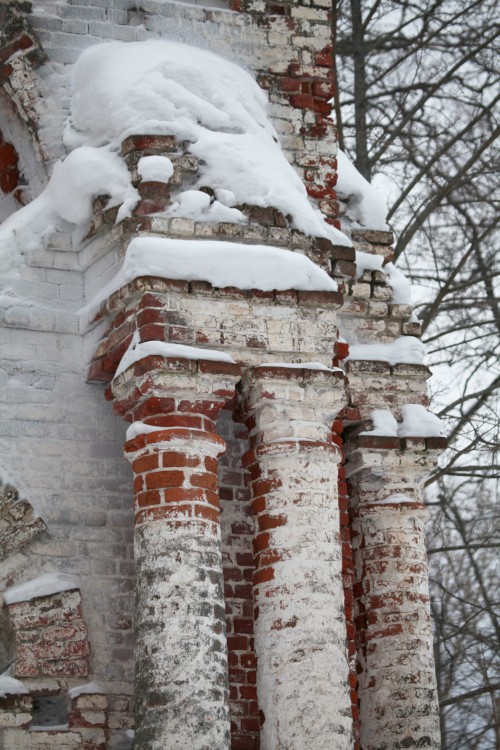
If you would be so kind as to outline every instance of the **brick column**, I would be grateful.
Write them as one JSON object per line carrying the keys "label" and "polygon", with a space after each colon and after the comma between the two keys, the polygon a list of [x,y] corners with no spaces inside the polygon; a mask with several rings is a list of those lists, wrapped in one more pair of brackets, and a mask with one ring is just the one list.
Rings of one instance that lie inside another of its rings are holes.
{"label": "brick column", "polygon": [[352,725],[342,579],[342,551],[339,530],[339,513],[337,493],[337,468],[340,458],[339,450],[331,440],[331,423],[344,403],[343,379],[339,373],[263,366],[248,372],[242,382],[252,447],[243,460],[249,473],[256,522],[254,595],[255,613],[255,645],[257,657],[257,687],[261,721],[261,750],[352,749]]}
{"label": "brick column", "polygon": [[230,750],[228,701],[227,658],[222,572],[217,465],[226,443],[215,434],[215,419],[234,389],[234,383],[239,377],[239,367],[217,362],[199,362],[148,357],[132,366],[113,381],[110,390],[115,408],[129,419],[139,419],[163,429],[139,435],[125,443],[125,453],[134,471],[135,516],[136,596],[135,644],[136,674],[135,682],[136,724],[135,746],[137,750],[177,750],[188,747],[192,750]]}
{"label": "brick column", "polygon": [[401,440],[395,437],[361,436],[351,442],[347,469],[352,491],[352,518],[355,567],[355,607],[358,648],[358,667],[361,737],[361,747],[365,750],[406,747],[440,748],[439,721],[429,602],[428,573],[424,527],[428,512],[420,499],[420,483],[435,462],[437,452],[442,451],[443,441],[439,438]]}

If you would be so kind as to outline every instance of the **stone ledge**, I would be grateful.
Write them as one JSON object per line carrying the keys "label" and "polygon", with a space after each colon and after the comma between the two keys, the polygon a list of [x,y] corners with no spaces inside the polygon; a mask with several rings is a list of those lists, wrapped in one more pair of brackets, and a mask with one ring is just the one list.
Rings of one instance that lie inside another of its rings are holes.
{"label": "stone ledge", "polygon": [[119,289],[110,296],[94,319],[94,323],[100,321],[110,312],[116,309],[125,300],[143,292],[166,293],[170,292],[196,295],[211,296],[217,299],[227,297],[239,298],[258,302],[297,305],[309,305],[341,308],[343,301],[343,296],[341,292],[288,290],[275,290],[241,289],[234,287],[226,287],[218,288],[205,281],[190,281],[150,276],[140,276]]}
{"label": "stone ledge", "polygon": [[250,380],[270,379],[293,380],[302,382],[313,381],[343,380],[345,376],[343,372],[339,370],[332,371],[328,370],[295,367],[291,367],[275,365],[267,365],[250,368],[245,372],[245,377]]}
{"label": "stone ledge", "polygon": [[357,360],[349,359],[345,364],[347,374],[359,374],[363,373],[393,375],[399,377],[411,377],[426,380],[431,377],[432,373],[428,366],[421,364],[412,364],[403,362],[392,365],[386,360]]}
{"label": "stone ledge", "polygon": [[[239,364],[216,360],[190,359],[178,357],[165,357],[161,355],[150,355],[135,362],[116,378],[117,385],[124,384],[132,377],[139,377],[155,371],[169,372],[173,374],[184,373],[194,376],[198,373],[229,376],[238,379],[241,375],[241,368]],[[111,400],[115,397],[113,391],[113,384],[110,384],[105,392],[105,400]]]}
{"label": "stone ledge", "polygon": [[446,449],[447,445],[447,439],[443,437],[431,437],[409,436],[405,438],[401,438],[396,436],[382,436],[358,435],[352,437],[350,441],[349,446],[351,453],[356,450],[361,449],[407,451],[419,452],[423,450],[428,451],[436,451],[440,452]]}

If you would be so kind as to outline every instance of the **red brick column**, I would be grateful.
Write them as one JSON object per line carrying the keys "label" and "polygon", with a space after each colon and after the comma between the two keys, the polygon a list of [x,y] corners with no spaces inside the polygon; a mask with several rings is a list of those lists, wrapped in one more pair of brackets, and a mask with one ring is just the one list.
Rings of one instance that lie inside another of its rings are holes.
{"label": "red brick column", "polygon": [[439,748],[439,723],[429,603],[428,576],[424,527],[428,512],[421,504],[408,502],[404,504],[384,504],[367,506],[360,510],[355,525],[360,532],[357,564],[362,573],[361,588],[365,610],[358,619],[361,648],[359,652],[359,687],[361,734],[361,746],[366,750],[397,746]]}
{"label": "red brick column", "polygon": [[153,356],[135,364],[113,381],[109,392],[115,399],[115,408],[131,419],[139,418],[161,429],[139,435],[125,443],[125,452],[134,470],[136,586],[136,676],[135,680],[136,724],[135,747],[140,750],[185,748],[230,750],[228,699],[227,658],[222,572],[219,499],[217,480],[218,456],[224,451],[224,441],[215,434],[215,419],[234,389],[234,383],[239,377],[239,367],[216,362],[173,361]]}
{"label": "red brick column", "polygon": [[347,469],[351,492],[351,511],[355,568],[355,619],[358,648],[358,671],[361,742],[363,750],[400,747],[424,747],[436,750],[440,747],[439,721],[429,601],[428,572],[424,527],[428,512],[421,501],[420,484],[435,462],[437,452],[443,449],[441,438],[400,438],[366,435],[355,438],[349,443]]}
{"label": "red brick column", "polygon": [[256,522],[254,594],[255,614],[255,645],[257,657],[257,685],[261,722],[261,750],[303,750],[307,747],[340,750],[352,748],[352,724],[342,578],[342,549],[339,531],[338,482],[337,468],[340,458],[338,447],[331,441],[331,423],[344,403],[343,379],[335,372],[263,367],[248,372],[243,380],[246,409],[252,447],[243,459],[249,473]]}

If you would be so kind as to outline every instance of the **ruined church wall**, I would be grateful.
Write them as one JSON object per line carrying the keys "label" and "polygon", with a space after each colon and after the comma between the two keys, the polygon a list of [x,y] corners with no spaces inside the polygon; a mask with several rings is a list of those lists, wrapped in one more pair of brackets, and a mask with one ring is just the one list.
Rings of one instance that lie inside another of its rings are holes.
{"label": "ruined church wall", "polygon": [[[46,250],[26,248],[27,264],[13,288],[31,302],[27,305],[2,296],[0,354],[4,355],[1,445],[4,474],[44,518],[48,529],[8,558],[1,570],[5,587],[54,568],[73,574],[80,586],[90,649],[88,675],[65,676],[62,687],[94,677],[109,693],[110,750],[131,745],[123,731],[131,723],[133,572],[132,537],[133,523],[131,473],[121,453],[126,425],[104,404],[102,385],[84,383],[90,361],[110,323],[110,316],[97,324],[78,312],[118,266],[127,236],[96,223],[93,240],[81,244],[66,231],[54,233]],[[90,0],[86,2],[34,1],[30,24],[49,61],[35,68],[23,65],[23,53],[17,55],[2,87],[8,96],[16,91],[5,137],[22,154],[26,129],[34,134],[33,152],[43,159],[49,173],[54,161],[65,154],[61,133],[69,112],[70,67],[85,47],[112,40],[172,39],[208,49],[250,69],[270,95],[270,114],[287,155],[332,223],[337,220],[334,129],[325,118],[331,93],[331,62],[326,2],[248,2],[230,10],[221,3],[215,8],[192,3],[146,2],[138,9],[126,0]],[[224,410],[219,419],[219,431],[230,443],[227,455],[221,458],[219,476],[222,504],[222,529],[229,654],[229,680],[234,750],[257,749],[260,724],[257,707],[252,591],[255,575],[250,493],[238,465],[248,449],[246,427]],[[349,658],[352,716],[357,719],[356,638],[364,672],[360,680],[366,695],[379,679],[376,660],[363,662],[365,637],[391,655],[391,629],[373,628],[373,620],[395,617],[393,611],[366,615],[369,588],[364,572],[369,523],[358,521],[357,499],[351,505],[351,523],[358,524],[354,534],[350,531],[344,467],[339,468],[339,497],[347,646]],[[352,392],[341,423],[334,425],[334,444],[341,447],[342,426],[369,420],[373,407],[399,410],[406,398],[426,403],[422,391],[426,371],[349,364]],[[391,291],[381,273],[366,273],[346,294],[341,317],[368,340],[390,341],[399,335],[418,333],[409,308],[390,304]],[[359,248],[387,256],[390,234],[359,237]],[[251,227],[269,243],[287,246],[292,235],[279,227]],[[347,280],[355,274],[352,258],[339,258],[325,267]],[[31,197],[39,192],[45,176],[20,163]],[[355,434],[348,451],[351,492],[356,495],[357,445]],[[392,449],[408,453],[405,441],[379,446],[389,468],[395,464]],[[217,304],[222,316],[239,304],[229,295]],[[198,231],[191,221],[177,221],[180,237]],[[254,339],[250,345],[252,363],[267,349]],[[176,326],[175,339],[194,344],[184,326]],[[329,343],[333,348],[337,332],[332,318]],[[398,633],[414,628],[403,616]],[[413,490],[410,460],[404,482]],[[236,340],[243,335],[237,324],[229,333]],[[152,220],[146,231],[163,232]],[[433,449],[423,441],[417,451]],[[339,361],[347,353],[336,346]],[[98,206],[96,219],[103,220]]]}
{"label": "ruined church wall", "polygon": [[[2,481],[12,483],[45,521],[48,530],[10,555],[0,565],[2,589],[50,570],[60,570],[73,575],[80,587],[90,649],[88,674],[60,679],[62,689],[94,677],[109,693],[110,749],[127,742],[122,731],[131,724],[133,572],[131,474],[122,454],[125,426],[103,403],[103,386],[85,383],[89,360],[106,328],[106,322],[88,330],[78,313],[100,281],[109,277],[118,262],[117,242],[79,249],[76,239],[62,230],[53,235],[46,250],[25,248],[27,263],[12,288],[30,304],[3,295],[0,310],[0,352],[2,359],[0,466]],[[71,66],[84,48],[105,41],[167,38],[212,50],[252,71],[269,90],[271,116],[286,154],[301,176],[318,186],[324,174],[333,182],[334,129],[323,120],[329,89],[330,56],[321,52],[328,46],[329,26],[325,8],[294,3],[275,3],[276,14],[268,16],[263,2],[237,13],[226,8],[169,2],[143,3],[139,11],[126,2],[72,2],[36,0],[28,17],[32,48],[16,30],[11,65],[3,69],[3,95],[8,103],[0,120],[3,137],[17,155],[18,180],[24,194],[4,197],[2,218],[41,193],[55,161],[67,153],[61,136],[69,111]],[[228,624],[230,637],[249,639],[249,520],[227,520],[232,532],[226,553],[226,586],[239,588],[232,576],[246,581],[230,609]],[[237,729],[245,742],[258,735],[254,656],[247,644],[231,667],[238,708]],[[227,495],[246,496],[241,477],[222,468],[221,483]],[[333,221],[336,209],[331,187],[318,194]],[[43,64],[27,58],[38,43],[48,58]],[[234,511],[248,519],[248,509]]]}

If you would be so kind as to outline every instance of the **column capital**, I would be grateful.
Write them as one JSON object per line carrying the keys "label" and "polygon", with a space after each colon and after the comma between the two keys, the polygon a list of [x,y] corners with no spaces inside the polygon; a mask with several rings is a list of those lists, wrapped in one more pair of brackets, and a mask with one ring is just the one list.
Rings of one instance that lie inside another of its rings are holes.
{"label": "column capital", "polygon": [[[339,370],[309,368],[305,362],[303,367],[299,365],[267,365],[249,368],[244,372],[239,388],[242,396],[240,404],[249,430],[251,444],[281,444],[281,453],[287,443],[296,442],[301,445],[310,442],[320,445],[334,442],[332,435],[332,425],[336,416],[346,402],[344,373]],[[286,448],[291,451],[291,444]]]}
{"label": "column capital", "polygon": [[160,451],[171,450],[178,447],[185,449],[187,441],[195,443],[201,440],[204,444],[204,450],[217,456],[225,451],[225,441],[217,434],[196,429],[182,428],[173,427],[140,434],[126,441],[124,448],[126,458],[131,461],[154,450]]}
{"label": "column capital", "polygon": [[240,380],[241,372],[239,365],[220,361],[171,358],[154,355],[137,361],[115,378],[106,389],[106,398],[113,402],[113,410],[128,422],[141,421],[153,426],[184,427],[215,432],[215,421],[220,412],[234,396],[236,383]]}
{"label": "column capital", "polygon": [[256,463],[275,456],[298,454],[313,454],[322,453],[328,456],[329,461],[333,460],[336,463],[340,463],[342,459],[342,454],[340,448],[335,444],[322,441],[298,438],[296,439],[283,438],[270,443],[259,443],[245,453],[242,458],[242,465],[247,468]]}

